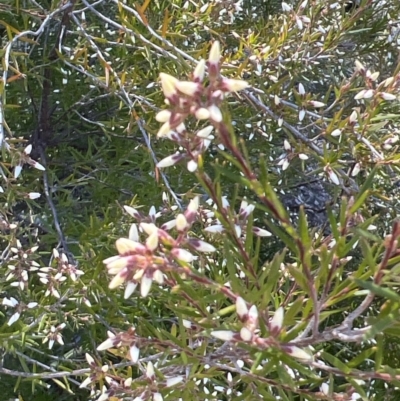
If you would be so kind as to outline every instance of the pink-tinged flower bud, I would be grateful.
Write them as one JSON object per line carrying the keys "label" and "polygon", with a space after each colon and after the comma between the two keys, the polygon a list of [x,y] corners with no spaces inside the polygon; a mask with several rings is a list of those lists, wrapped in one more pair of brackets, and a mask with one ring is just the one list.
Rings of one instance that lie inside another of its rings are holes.
{"label": "pink-tinged flower bud", "polygon": [[170,134],[171,130],[171,127],[168,121],[162,125],[157,134],[157,137],[166,137]]}
{"label": "pink-tinged flower bud", "polygon": [[291,346],[284,346],[283,349],[290,355],[298,359],[300,359],[306,361],[312,361],[314,357],[302,349],[298,347],[290,345]]}
{"label": "pink-tinged flower bud", "polygon": [[144,299],[149,293],[151,288],[152,282],[153,281],[151,277],[148,277],[146,274],[142,276],[141,283],[141,287],[140,289],[141,295]]}
{"label": "pink-tinged flower bud", "polygon": [[170,120],[171,114],[172,114],[171,111],[167,110],[163,110],[158,113],[157,113],[156,117],[156,121],[161,122],[159,123],[164,123]]}
{"label": "pink-tinged flower bud", "polygon": [[243,320],[247,317],[248,311],[247,305],[243,298],[241,297],[237,297],[236,300],[236,311],[240,319]]}
{"label": "pink-tinged flower bud", "polygon": [[210,114],[209,110],[203,107],[196,109],[195,113],[194,114],[196,119],[199,120],[205,120],[210,118]]}
{"label": "pink-tinged flower bud", "polygon": [[183,381],[183,377],[181,376],[175,376],[177,377],[168,378],[166,381],[166,387],[171,387],[180,383]]}
{"label": "pink-tinged flower bud", "polygon": [[218,224],[219,225],[213,225],[205,228],[204,231],[211,233],[220,233],[226,230],[224,228],[222,225]]}
{"label": "pink-tinged flower bud", "polygon": [[187,212],[192,213],[197,213],[199,206],[199,196],[195,196],[197,197],[192,198],[187,208]]}
{"label": "pink-tinged flower bud", "polygon": [[124,293],[124,299],[127,299],[133,294],[137,287],[137,283],[135,282],[129,281],[126,285]]}
{"label": "pink-tinged flower bud", "polygon": [[201,87],[202,86],[198,83],[189,81],[178,81],[175,85],[176,89],[177,89],[182,93],[188,96],[193,96],[198,92],[200,91]]}
{"label": "pink-tinged flower bud", "polygon": [[125,205],[124,208],[125,211],[131,216],[138,220],[142,219],[143,218],[142,214],[135,209],[135,208]]}
{"label": "pink-tinged flower bud", "polygon": [[282,2],[282,10],[285,12],[290,12],[292,9],[292,7],[288,4],[286,2]]}
{"label": "pink-tinged flower bud", "polygon": [[213,131],[214,127],[210,125],[204,128],[197,132],[196,136],[200,137],[201,138],[208,138],[212,131]]}
{"label": "pink-tinged flower bud", "polygon": [[39,170],[44,171],[46,170],[44,166],[37,162],[32,160],[29,164],[30,164],[35,168]]}
{"label": "pink-tinged flower bud", "polygon": [[399,137],[400,136],[396,135],[388,138],[384,141],[384,145],[392,145],[399,141]]}
{"label": "pink-tinged flower bud", "polygon": [[340,181],[337,175],[334,171],[330,166],[326,166],[325,165],[324,170],[328,175],[331,181],[336,185],[340,185]]}
{"label": "pink-tinged flower bud", "polygon": [[355,109],[350,116],[349,118],[349,122],[353,124],[354,123],[357,121],[358,115]]}
{"label": "pink-tinged flower bud", "polygon": [[240,336],[243,341],[248,342],[252,340],[253,334],[248,328],[244,327],[240,330]]}
{"label": "pink-tinged flower bud", "polygon": [[155,374],[154,367],[151,361],[149,361],[146,368],[146,377],[151,380],[154,380],[155,378]]}
{"label": "pink-tinged flower bud", "polygon": [[185,156],[178,152],[177,152],[173,155],[171,155],[163,159],[157,163],[157,167],[160,168],[164,168],[172,166],[180,162]]}
{"label": "pink-tinged flower bud", "polygon": [[90,354],[86,353],[85,352],[85,357],[88,364],[91,365],[95,365],[95,362],[93,358]]}
{"label": "pink-tinged flower bud", "polygon": [[179,248],[174,248],[171,252],[172,256],[179,260],[187,263],[191,263],[194,259],[195,261],[195,256],[186,250]]}
{"label": "pink-tinged flower bud", "polygon": [[319,108],[327,106],[325,104],[325,103],[317,101],[310,101],[309,103],[312,107]]}
{"label": "pink-tinged flower bud", "polygon": [[300,4],[299,8],[300,10],[304,10],[306,7],[308,3],[308,0],[305,0]]}
{"label": "pink-tinged flower bud", "polygon": [[15,166],[14,173],[14,177],[16,180],[19,176],[22,170],[22,166],[21,165],[17,165],[18,166]]}
{"label": "pink-tinged flower bud", "polygon": [[384,81],[383,81],[384,83],[384,87],[387,87],[391,85],[395,80],[395,78],[394,77],[390,77],[388,78]]}
{"label": "pink-tinged flower bud", "polygon": [[116,256],[115,258],[110,261],[106,260],[102,262],[107,265],[108,274],[115,275],[119,273],[122,269],[126,267],[128,263],[128,259],[126,258],[121,258],[120,256]]}
{"label": "pink-tinged flower bud", "polygon": [[302,30],[303,28],[303,22],[301,18],[300,18],[296,15],[295,17],[296,23],[298,27],[299,30]]}
{"label": "pink-tinged flower bud", "polygon": [[158,231],[158,227],[153,223],[146,223],[142,222],[144,223],[140,223],[140,227],[147,235],[151,235],[156,232]]}
{"label": "pink-tinged flower bud", "polygon": [[193,172],[192,173],[196,171],[198,167],[198,163],[194,160],[190,160],[187,164],[187,168],[189,172]]}
{"label": "pink-tinged flower bud", "polygon": [[208,60],[210,65],[218,65],[220,60],[221,55],[220,50],[220,45],[218,41],[215,41],[212,46],[210,51],[209,58]]}
{"label": "pink-tinged flower bud", "polygon": [[210,113],[210,119],[218,123],[222,121],[222,115],[221,110],[215,105],[213,105],[208,108],[208,109]]}
{"label": "pink-tinged flower bud", "polygon": [[357,175],[358,175],[359,171],[360,173],[361,168],[361,164],[359,162],[355,164],[351,172],[351,176],[353,176],[353,177]]}
{"label": "pink-tinged flower bud", "polygon": [[329,384],[327,383],[322,383],[320,387],[320,389],[323,394],[327,396],[329,395]]}
{"label": "pink-tinged flower bud", "polygon": [[112,289],[114,289],[118,287],[123,284],[127,276],[128,272],[126,268],[125,268],[118,273],[117,273],[109,284],[109,288]]}
{"label": "pink-tinged flower bud", "polygon": [[236,224],[234,227],[235,229],[235,233],[237,237],[238,238],[242,237],[241,236],[242,231],[240,226]]}
{"label": "pink-tinged flower bud", "polygon": [[28,155],[31,153],[32,149],[32,144],[29,144],[29,146],[28,144],[24,150],[24,152],[27,156]]}
{"label": "pink-tinged flower bud", "polygon": [[129,352],[131,360],[133,363],[137,363],[139,359],[140,351],[138,347],[135,346],[137,345],[132,345],[129,350]]}
{"label": "pink-tinged flower bud", "polygon": [[363,64],[358,60],[355,61],[356,72],[364,73],[366,69],[365,68]]}
{"label": "pink-tinged flower bud", "polygon": [[275,312],[273,317],[272,318],[269,323],[269,327],[272,335],[278,335],[281,330],[283,322],[284,316],[284,311],[283,307],[279,307]]}
{"label": "pink-tinged flower bud", "polygon": [[193,78],[195,82],[202,82],[204,77],[205,71],[205,66],[206,64],[204,59],[201,59],[198,63],[193,73]]}
{"label": "pink-tinged flower bud", "polygon": [[107,349],[115,347],[115,340],[113,338],[109,338],[106,340],[97,347],[97,350],[100,351],[107,350]]}
{"label": "pink-tinged flower bud", "polygon": [[272,236],[272,233],[264,229],[262,229],[258,227],[253,227],[253,229],[252,230],[255,235],[259,237],[268,237]]}
{"label": "pink-tinged flower bud", "polygon": [[232,341],[234,337],[235,333],[233,331],[223,330],[217,330],[219,331],[214,331],[210,333],[212,337],[216,338],[223,341]]}
{"label": "pink-tinged flower bud", "polygon": [[381,98],[387,101],[397,100],[397,96],[393,94],[389,93],[382,92],[384,93],[380,93]]}
{"label": "pink-tinged flower bud", "polygon": [[221,200],[222,204],[222,208],[228,210],[226,209],[230,208],[230,206],[229,201],[228,201],[226,196],[223,196]]}
{"label": "pink-tinged flower bud", "polygon": [[176,226],[176,221],[175,219],[170,221],[169,221],[161,225],[163,226],[159,227],[163,230],[167,231],[170,230]]}
{"label": "pink-tinged flower bud", "polygon": [[158,283],[156,284],[162,285],[164,282],[164,275],[161,270],[155,270],[153,274],[153,280]]}
{"label": "pink-tinged flower bud", "polygon": [[373,97],[374,93],[374,90],[368,89],[370,90],[363,90],[358,93],[354,98],[355,100],[366,99]]}
{"label": "pink-tinged flower bud", "polygon": [[130,240],[137,242],[139,242],[139,234],[137,226],[137,224],[133,224],[135,223],[131,224],[128,237],[129,237]]}
{"label": "pink-tinged flower bud", "polygon": [[33,200],[38,198],[42,195],[40,193],[36,192],[32,192],[28,193],[28,198]]}
{"label": "pink-tinged flower bud", "polygon": [[12,325],[19,320],[20,316],[20,312],[15,312],[10,318],[8,322],[7,323],[8,326],[11,326]]}
{"label": "pink-tinged flower bud", "polygon": [[225,91],[232,92],[237,92],[245,89],[249,87],[249,85],[246,81],[240,80],[223,78],[221,85],[221,89]]}
{"label": "pink-tinged flower bud", "polygon": [[171,98],[178,93],[175,86],[178,81],[176,78],[168,74],[164,73],[160,73],[160,78],[163,92],[165,97],[167,98]]}
{"label": "pink-tinged flower bud", "polygon": [[143,276],[145,272],[145,270],[144,269],[140,269],[136,271],[133,277],[133,280],[140,281]]}
{"label": "pink-tinged flower bud", "polygon": [[155,230],[146,240],[146,248],[151,251],[154,251],[158,246],[158,236],[156,231]]}
{"label": "pink-tinged flower bud", "polygon": [[247,321],[251,324],[257,325],[258,323],[258,311],[256,306],[254,305],[252,305],[249,310],[248,314],[248,318]]}
{"label": "pink-tinged flower bud", "polygon": [[378,70],[377,72],[373,73],[369,76],[367,77],[372,81],[376,81],[380,74],[380,73]]}
{"label": "pink-tinged flower bud", "polygon": [[122,255],[129,254],[137,252],[142,252],[146,251],[142,244],[139,243],[128,239],[126,238],[119,238],[116,242],[116,247],[118,251],[118,253]]}
{"label": "pink-tinged flower bud", "polygon": [[182,318],[182,322],[183,326],[187,329],[191,329],[192,328],[192,324],[189,320],[183,319]]}
{"label": "pink-tinged flower bud", "polygon": [[183,214],[178,214],[178,216],[176,218],[176,226],[177,230],[181,232],[186,230],[189,226],[189,225],[186,218]]}
{"label": "pink-tinged flower bud", "polygon": [[201,240],[195,239],[189,239],[189,244],[194,247],[197,251],[207,253],[215,252],[216,250],[216,248],[210,244]]}
{"label": "pink-tinged flower bud", "polygon": [[335,129],[335,130],[331,132],[331,136],[336,137],[340,136],[342,133],[343,132],[339,129]]}

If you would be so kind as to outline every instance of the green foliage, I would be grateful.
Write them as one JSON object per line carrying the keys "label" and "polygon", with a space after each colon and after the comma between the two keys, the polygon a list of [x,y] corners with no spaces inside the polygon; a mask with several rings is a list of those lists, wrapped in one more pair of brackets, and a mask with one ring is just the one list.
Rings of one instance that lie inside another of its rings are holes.
{"label": "green foliage", "polygon": [[[6,0],[0,6],[2,77],[0,83],[0,186],[0,387],[3,399],[38,400],[52,399],[69,400],[224,400],[279,399],[290,400],[397,400],[400,376],[398,341],[400,324],[399,267],[398,141],[400,64],[396,58],[399,48],[399,2],[363,0],[351,10],[333,0],[306,2],[204,2],[156,1],[134,2],[73,0],[64,2]],[[176,95],[168,95],[168,73],[180,81],[193,81],[198,60],[208,58],[217,41],[221,42],[221,66],[210,59],[205,79],[193,95],[182,85]],[[171,118],[166,118],[176,136],[160,135],[160,110],[171,110],[186,124],[184,129]],[[222,122],[214,114],[202,119],[194,117],[199,108],[211,108],[212,104],[223,112]],[[222,77],[246,81],[251,88],[224,89]],[[161,161],[178,151],[187,159],[165,169]],[[195,135],[209,123],[213,128],[212,137]],[[139,285],[134,295],[123,296],[131,282]]]}

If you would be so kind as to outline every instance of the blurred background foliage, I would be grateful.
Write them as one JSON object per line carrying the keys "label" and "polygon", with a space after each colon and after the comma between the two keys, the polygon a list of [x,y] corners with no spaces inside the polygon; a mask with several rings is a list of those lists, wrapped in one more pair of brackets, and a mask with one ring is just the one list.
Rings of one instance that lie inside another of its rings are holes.
{"label": "blurred background foliage", "polygon": [[[258,172],[260,159],[267,160],[268,180],[296,221],[300,204],[304,206],[309,219],[312,242],[317,250],[331,232],[330,223],[341,218],[342,196],[359,196],[362,185],[375,167],[376,172],[355,215],[361,225],[357,233],[364,246],[343,250],[341,257],[354,257],[342,270],[344,279],[355,270],[365,280],[382,254],[381,236],[388,234],[393,220],[399,214],[398,145],[399,101],[384,101],[378,97],[355,100],[354,96],[363,89],[375,87],[375,81],[354,73],[356,59],[372,73],[379,72],[378,83],[399,73],[400,27],[400,3],[396,0],[364,0],[346,12],[346,2],[331,0],[287,3],[291,11],[282,10],[281,1],[144,1],[97,1],[3,0],[0,6],[0,31],[2,63],[1,99],[2,137],[0,212],[0,299],[13,298],[22,306],[36,301],[38,307],[21,309],[21,316],[11,327],[7,324],[15,309],[4,305],[0,311],[0,359],[2,368],[27,373],[27,377],[15,377],[0,371],[2,399],[39,400],[88,400],[88,392],[77,387],[84,378],[38,379],[28,375],[32,373],[86,368],[85,351],[102,360],[95,347],[106,338],[106,329],[125,330],[133,324],[142,337],[179,341],[187,349],[182,319],[199,318],[192,305],[179,295],[181,290],[197,300],[202,313],[202,328],[217,328],[215,321],[226,317],[220,312],[232,305],[222,294],[183,282],[179,291],[154,290],[153,297],[124,299],[122,293],[110,291],[102,260],[114,253],[114,241],[127,233],[132,219],[123,212],[122,205],[138,207],[146,215],[152,205],[163,211],[162,222],[172,219],[177,205],[170,187],[184,206],[196,194],[207,197],[196,178],[179,165],[167,170],[165,177],[154,165],[176,150],[172,143],[158,139],[155,113],[165,105],[158,81],[160,71],[185,79],[200,58],[206,58],[213,40],[222,42],[224,76],[246,79],[257,90],[253,93],[268,110],[242,93],[228,98],[227,105],[237,137],[246,148],[253,168]],[[230,383],[222,371],[192,367],[191,375],[205,381],[203,387],[191,380],[183,388],[162,394],[170,399],[251,399],[255,386],[261,399],[309,400],[325,378],[284,356],[264,355],[276,363],[265,367],[261,374],[287,386],[266,386],[254,378],[236,376]],[[296,287],[276,269],[281,263],[264,264],[289,245],[277,235],[256,244],[253,256],[263,273],[241,290],[248,301],[275,309],[282,303],[288,306],[287,324],[294,324],[299,315],[306,319],[311,307],[292,300],[305,296],[303,288]],[[248,188],[231,183],[234,170],[216,144],[205,157],[205,168],[212,178],[218,177],[221,192],[237,210],[243,197],[257,199]],[[35,267],[56,266],[51,250],[60,249],[84,274],[74,281],[69,275],[65,282],[54,282],[60,297],[45,293],[50,284],[42,282]],[[335,391],[349,394],[349,384],[367,400],[398,400],[397,382],[388,386],[379,380],[370,380],[364,390],[352,378],[334,380]],[[399,369],[398,322],[388,335],[382,334],[379,344],[383,354],[378,365]],[[347,308],[355,309],[360,299],[354,291],[332,306],[320,326],[332,327],[340,323]],[[323,350],[347,362],[361,353],[358,345],[332,342]],[[221,255],[213,261],[214,269],[206,273],[219,284],[234,280]],[[15,170],[30,143],[33,149],[29,156],[46,167],[45,173],[24,163],[21,175],[15,179]],[[50,330],[65,321],[62,344],[56,342],[52,349],[42,342]],[[365,346],[366,353],[350,367],[374,371],[367,355],[376,352],[374,340]],[[255,211],[258,223],[272,229],[262,207]],[[17,267],[29,273],[21,283],[8,275]],[[380,297],[367,312],[375,316],[385,305]],[[104,356],[103,363],[124,361],[123,353]],[[349,130],[348,117],[357,110],[357,131]],[[333,184],[326,166],[333,168],[342,185]],[[289,264],[297,259],[291,252],[276,257]],[[398,280],[394,272],[387,284],[397,294]],[[188,355],[175,356],[175,363],[187,364]],[[126,375],[140,376],[141,369],[134,366]],[[232,262],[239,267],[243,261],[235,253]],[[362,167],[358,176],[350,174],[358,163]],[[385,87],[396,94],[398,82]],[[206,237],[210,240],[223,245],[223,238]],[[400,302],[392,299],[391,312]],[[312,100],[328,105],[314,107]],[[16,263],[14,255],[21,255],[21,264]],[[160,353],[169,347],[159,345]],[[338,128],[341,135],[330,135]],[[364,315],[357,324],[364,326]]]}

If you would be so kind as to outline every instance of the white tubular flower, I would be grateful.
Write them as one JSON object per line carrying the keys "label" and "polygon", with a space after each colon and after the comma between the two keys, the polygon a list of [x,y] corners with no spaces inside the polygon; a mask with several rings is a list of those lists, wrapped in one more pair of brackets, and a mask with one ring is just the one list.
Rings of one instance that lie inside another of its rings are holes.
{"label": "white tubular flower", "polygon": [[175,86],[178,81],[176,78],[168,74],[164,73],[160,73],[160,78],[163,92],[165,97],[168,98],[173,97],[176,93],[177,95],[177,91]]}
{"label": "white tubular flower", "polygon": [[240,336],[242,340],[246,342],[250,342],[253,336],[253,334],[248,328],[244,327],[242,327],[242,329],[240,331]]}
{"label": "white tubular flower", "polygon": [[249,87],[249,85],[246,81],[233,79],[223,79],[222,84],[222,88],[229,92],[237,92],[245,89]]}
{"label": "white tubular flower", "polygon": [[199,120],[205,120],[210,118],[210,114],[209,110],[203,107],[199,108],[195,111],[195,118]]}
{"label": "white tubular flower", "polygon": [[138,284],[134,282],[130,281],[126,284],[126,285],[124,293],[124,299],[128,299],[134,292],[136,289]]}
{"label": "white tubular flower", "polygon": [[215,105],[213,105],[208,108],[208,109],[210,113],[210,119],[218,123],[222,121],[223,117],[222,116],[221,110]]}
{"label": "white tubular flower", "polygon": [[248,312],[247,304],[246,303],[242,297],[237,297],[236,302],[236,311],[240,319],[244,319],[247,316]]}
{"label": "white tubular flower", "polygon": [[129,350],[130,357],[132,361],[132,362],[137,363],[139,359],[140,352],[139,348],[134,345],[132,345]]}
{"label": "white tubular flower", "polygon": [[205,74],[205,64],[206,64],[204,59],[201,59],[198,63],[194,71],[193,76],[194,80],[197,82],[202,82]]}
{"label": "white tubular flower", "polygon": [[210,64],[218,65],[220,60],[221,55],[220,50],[220,45],[218,41],[215,41],[212,46],[210,51],[209,58],[208,60]]}
{"label": "white tubular flower", "polygon": [[182,93],[188,96],[193,96],[199,91],[201,87],[199,83],[188,81],[178,81],[175,85],[176,89],[177,89]]}
{"label": "white tubular flower", "polygon": [[170,134],[171,130],[170,124],[167,120],[161,127],[158,132],[157,135],[157,137],[166,137]]}
{"label": "white tubular flower", "polygon": [[219,331],[214,331],[210,333],[212,337],[216,338],[223,341],[232,341],[233,338],[235,333],[233,331],[223,330],[217,330]]}
{"label": "white tubular flower", "polygon": [[286,352],[290,354],[292,356],[298,359],[306,361],[312,361],[314,357],[302,349],[298,347],[294,346],[288,346],[286,347],[285,348]]}
{"label": "white tubular flower", "polygon": [[142,279],[141,280],[141,285],[140,289],[141,295],[143,298],[147,297],[150,291],[153,279],[152,278],[147,276],[148,275],[143,275]]}
{"label": "white tubular flower", "polygon": [[163,123],[168,122],[171,116],[171,111],[167,110],[161,110],[156,116],[156,121],[161,122],[159,123]]}
{"label": "white tubular flower", "polygon": [[283,307],[279,307],[275,312],[274,315],[270,321],[270,329],[274,334],[278,334],[280,331],[282,327],[284,316],[284,311]]}
{"label": "white tubular flower", "polygon": [[177,152],[173,155],[171,155],[163,159],[157,163],[157,167],[160,168],[164,168],[172,166],[180,162],[184,157],[185,156],[178,152]]}

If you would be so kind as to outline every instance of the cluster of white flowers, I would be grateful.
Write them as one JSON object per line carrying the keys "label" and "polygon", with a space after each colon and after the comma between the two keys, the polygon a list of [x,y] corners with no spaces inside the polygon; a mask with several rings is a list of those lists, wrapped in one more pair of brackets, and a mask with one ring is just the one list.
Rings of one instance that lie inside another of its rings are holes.
{"label": "cluster of white flowers", "polygon": [[[199,158],[208,148],[214,138],[213,131],[218,135],[220,124],[224,121],[220,106],[227,93],[241,91],[249,86],[246,81],[225,78],[220,75],[220,60],[221,56],[219,42],[213,42],[208,61],[200,60],[193,73],[191,81],[181,81],[169,74],[161,73],[160,77],[162,89],[170,109],[160,111],[155,118],[163,124],[158,132],[158,136],[170,139],[178,144],[182,150],[161,160],[156,167],[165,168],[186,160],[188,169],[191,173],[197,170]],[[190,114],[198,121],[207,120],[211,123],[194,133],[187,129],[184,122]],[[207,65],[208,69],[208,85],[203,84]]]}
{"label": "cluster of white flowers", "polygon": [[284,352],[293,357],[305,361],[313,361],[313,356],[297,346],[290,344],[281,344],[275,340],[281,332],[284,318],[284,311],[282,307],[278,308],[268,323],[268,325],[270,336],[267,338],[262,338],[259,334],[259,314],[255,305],[253,305],[249,308],[243,298],[237,296],[236,303],[236,312],[243,325],[239,331],[225,330],[219,330],[211,332],[211,335],[216,338],[226,342],[233,342],[235,343],[244,342],[255,345],[259,348],[278,347]]}
{"label": "cluster of white flowers", "polygon": [[[187,232],[196,220],[199,206],[199,198],[195,197],[189,204],[185,212],[178,214],[176,218],[158,227],[153,223],[142,222],[138,224],[132,224],[128,238],[121,238],[116,241],[116,245],[119,255],[104,259],[109,274],[114,276],[108,287],[116,288],[125,283],[126,284],[124,297],[129,298],[140,282],[140,292],[142,297],[146,297],[150,291],[153,280],[161,286],[164,282],[164,273],[178,267],[182,264],[188,264],[197,259],[190,251],[205,252],[214,252],[216,248],[200,239],[190,237]],[[126,212],[136,219],[141,218],[141,214],[135,209],[129,206],[125,206]],[[172,237],[167,231],[174,229],[178,232],[177,238]],[[140,243],[140,233],[144,233],[147,237],[143,244]]]}

